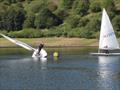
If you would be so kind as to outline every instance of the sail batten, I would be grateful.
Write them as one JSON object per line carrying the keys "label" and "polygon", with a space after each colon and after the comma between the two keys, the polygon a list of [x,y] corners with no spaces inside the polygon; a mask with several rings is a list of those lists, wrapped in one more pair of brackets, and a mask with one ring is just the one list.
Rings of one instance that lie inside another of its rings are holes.
{"label": "sail batten", "polygon": [[105,9],[103,9],[102,18],[101,24],[100,37],[99,45],[99,49],[105,49],[110,50],[119,49],[119,45],[114,32],[112,25],[109,18]]}

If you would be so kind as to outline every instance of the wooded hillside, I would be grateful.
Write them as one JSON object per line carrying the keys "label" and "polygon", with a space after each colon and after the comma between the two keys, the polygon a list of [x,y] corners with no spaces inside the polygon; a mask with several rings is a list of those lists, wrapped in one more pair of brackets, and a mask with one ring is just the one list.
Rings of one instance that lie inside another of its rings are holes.
{"label": "wooded hillside", "polygon": [[71,37],[90,38],[98,38],[99,36],[99,31],[100,29],[102,9],[105,8],[107,11],[118,37],[120,37],[120,0],[0,0],[0,32],[1,32],[13,37],[29,37],[27,38],[36,37],[51,37],[55,36],[60,37],[60,36],[65,37]]}

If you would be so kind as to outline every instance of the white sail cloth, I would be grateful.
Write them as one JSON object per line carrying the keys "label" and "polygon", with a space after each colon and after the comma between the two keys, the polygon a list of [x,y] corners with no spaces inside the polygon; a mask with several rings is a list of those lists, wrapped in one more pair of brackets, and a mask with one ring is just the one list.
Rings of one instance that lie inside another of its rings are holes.
{"label": "white sail cloth", "polygon": [[27,44],[17,40],[9,37],[1,33],[0,34],[0,35],[7,39],[8,40],[14,43],[15,44],[16,44],[30,51],[34,51],[32,57],[38,57],[43,58],[47,56],[47,52],[43,49],[42,48],[39,54],[38,53],[38,49],[36,49]]}
{"label": "white sail cloth", "polygon": [[99,49],[105,49],[110,50],[119,49],[119,45],[114,32],[112,25],[109,18],[105,9],[103,9],[102,18],[101,24],[100,37],[99,45]]}

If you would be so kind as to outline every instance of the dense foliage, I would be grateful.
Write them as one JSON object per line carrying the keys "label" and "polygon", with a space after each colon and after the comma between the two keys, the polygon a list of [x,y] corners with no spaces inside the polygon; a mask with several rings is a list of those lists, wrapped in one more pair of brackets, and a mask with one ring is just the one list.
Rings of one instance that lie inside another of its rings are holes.
{"label": "dense foliage", "polygon": [[105,8],[107,11],[110,17],[111,21],[118,36],[120,37],[120,0],[0,0],[0,32],[7,34],[12,37],[29,37],[27,38],[35,37],[39,38],[40,37],[54,37],[52,36],[61,37],[71,37],[90,38],[97,38],[99,37],[99,33],[101,21],[101,13],[103,8]]}

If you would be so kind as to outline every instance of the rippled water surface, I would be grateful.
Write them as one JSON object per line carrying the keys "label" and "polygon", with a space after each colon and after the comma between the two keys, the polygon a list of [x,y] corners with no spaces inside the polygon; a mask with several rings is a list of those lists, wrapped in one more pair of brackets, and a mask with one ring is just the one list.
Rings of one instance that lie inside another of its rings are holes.
{"label": "rippled water surface", "polygon": [[[67,52],[64,52],[65,48],[63,49],[57,49],[54,51],[58,50],[60,54],[60,58],[54,58],[53,59],[52,54],[54,50],[48,50],[49,55],[48,55],[47,59],[33,58],[31,57],[31,53],[23,54],[19,53],[19,48],[17,54],[15,51],[13,55],[12,50],[10,54],[5,54],[5,53],[0,55],[0,90],[120,90],[120,57],[118,56],[91,56],[87,51],[85,54],[84,50],[77,50],[79,49],[72,50],[67,49]],[[7,52],[7,48],[5,51]]]}

